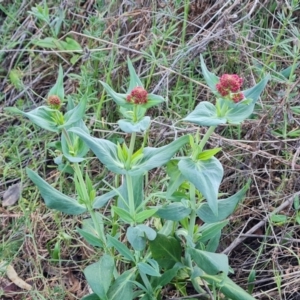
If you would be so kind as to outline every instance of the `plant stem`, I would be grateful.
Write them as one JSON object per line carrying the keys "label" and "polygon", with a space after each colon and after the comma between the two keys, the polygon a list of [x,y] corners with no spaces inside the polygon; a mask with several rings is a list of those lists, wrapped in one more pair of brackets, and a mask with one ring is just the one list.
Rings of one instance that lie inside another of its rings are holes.
{"label": "plant stem", "polygon": [[126,168],[128,169],[130,168],[131,158],[133,154],[135,144],[136,136],[136,132],[133,132],[131,136],[130,144],[129,148],[128,157],[126,163]]}
{"label": "plant stem", "polygon": [[188,231],[188,235],[190,236],[192,241],[193,241],[193,237],[195,224],[196,218],[196,204],[195,191],[195,187],[191,182],[190,184],[189,192],[190,194],[190,199],[191,207],[192,211],[190,215],[190,219]]}
{"label": "plant stem", "polygon": [[216,127],[217,126],[210,126],[209,128],[202,139],[199,145],[199,149],[200,153],[201,153],[203,149],[209,138],[214,131]]}
{"label": "plant stem", "polygon": [[[132,177],[130,175],[126,174],[126,182],[127,186],[128,198],[129,212],[132,218],[134,219],[135,217],[135,210],[134,195],[133,188]],[[133,225],[132,223],[131,225]]]}

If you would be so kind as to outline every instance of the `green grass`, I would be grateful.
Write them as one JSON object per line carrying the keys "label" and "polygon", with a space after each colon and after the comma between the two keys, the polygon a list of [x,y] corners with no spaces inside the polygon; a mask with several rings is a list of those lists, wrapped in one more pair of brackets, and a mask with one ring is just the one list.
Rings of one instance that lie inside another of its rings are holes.
{"label": "green grass", "polygon": [[[60,215],[46,208],[36,189],[27,177],[25,171],[26,166],[39,171],[42,177],[66,193],[73,194],[74,190],[68,175],[59,173],[53,160],[56,153],[47,145],[56,139],[55,135],[39,129],[23,118],[12,116],[2,110],[6,106],[16,106],[25,111],[43,103],[49,89],[56,80],[58,65],[62,64],[66,75],[64,83],[66,94],[77,102],[83,94],[89,95],[85,121],[93,135],[104,138],[115,139],[121,137],[115,133],[119,114],[116,107],[103,91],[99,80],[107,82],[117,91],[124,92],[128,84],[127,56],[131,58],[147,89],[162,95],[167,99],[166,104],[150,111],[157,124],[150,131],[147,144],[164,143],[160,138],[161,132],[171,132],[175,129],[172,125],[193,109],[198,102],[211,100],[200,70],[200,53],[204,56],[209,68],[219,75],[226,73],[237,73],[244,77],[244,87],[250,87],[266,73],[272,74],[272,80],[257,107],[251,121],[236,127],[223,127],[217,132],[231,142],[214,137],[211,141],[215,145],[222,144],[224,155],[220,158],[226,167],[222,192],[235,193],[241,181],[250,177],[255,181],[243,206],[239,207],[229,232],[241,232],[250,218],[252,227],[271,210],[280,205],[286,196],[298,191],[299,183],[297,169],[293,169],[293,165],[300,165],[299,158],[295,154],[298,147],[299,127],[298,95],[300,86],[298,81],[300,56],[299,31],[299,7],[292,10],[269,3],[264,6],[259,4],[251,16],[240,21],[249,11],[250,1],[244,1],[240,8],[228,7],[228,17],[238,13],[238,18],[223,20],[213,4],[204,9],[189,7],[190,1],[159,1],[141,9],[128,5],[127,11],[120,1],[94,1],[67,3],[63,10],[58,8],[61,1],[54,1],[48,5],[50,24],[30,14],[39,2],[31,1],[21,7],[22,1],[15,1],[11,4],[0,3],[0,121],[0,197],[11,184],[21,181],[23,185],[22,197],[13,207],[0,207],[0,261],[11,263],[21,278],[28,279],[35,288],[32,292],[20,291],[16,299],[79,299],[89,292],[81,270],[99,255],[81,240],[73,229],[81,223],[81,219]],[[254,269],[265,278],[273,276],[277,279],[264,286],[254,281],[253,295],[257,295],[259,300],[270,291],[269,299],[293,299],[293,290],[286,287],[282,270],[289,267],[288,262],[280,255],[275,256],[275,263],[263,263],[266,255],[284,247],[272,243],[253,245],[254,241],[250,238],[232,254],[233,270],[243,269],[244,261],[256,259],[254,264],[233,279],[246,288],[249,272]],[[74,54],[36,46],[34,42],[49,37],[72,38],[80,44],[84,51]],[[112,183],[114,179],[91,157],[85,164],[99,189],[106,187],[103,180]],[[272,225],[272,231],[262,230],[261,234],[281,236],[294,223],[288,222],[280,226]],[[58,264],[52,261],[47,245],[52,249],[58,240],[61,245],[61,259]],[[82,281],[77,290],[68,291],[64,273],[71,269],[73,282]],[[284,164],[267,157],[257,150],[274,155],[291,163]],[[288,78],[280,77],[280,72],[291,66]],[[252,148],[241,148],[234,140],[244,140],[243,144]],[[298,245],[295,241],[289,245],[293,252]],[[148,189],[157,190],[158,186],[152,186],[150,177]],[[59,238],[66,234],[72,237],[70,241]],[[185,129],[194,132],[196,128],[183,125]],[[224,235],[224,246],[232,239]],[[73,55],[79,55],[76,63],[71,62]],[[236,166],[236,161],[242,162],[243,170]],[[59,275],[50,273],[51,268],[57,269]],[[4,270],[0,269],[0,277],[5,275]],[[166,175],[161,171],[162,182]],[[289,216],[293,211],[283,211]],[[291,238],[297,238],[296,230]],[[163,131],[160,123],[166,124]],[[183,129],[176,124],[178,131]]]}

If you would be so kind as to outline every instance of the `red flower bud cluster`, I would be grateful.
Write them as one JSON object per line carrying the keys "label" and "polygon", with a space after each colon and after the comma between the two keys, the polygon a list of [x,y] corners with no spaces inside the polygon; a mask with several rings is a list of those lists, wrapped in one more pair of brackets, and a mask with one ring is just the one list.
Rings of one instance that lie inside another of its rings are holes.
{"label": "red flower bud cluster", "polygon": [[49,96],[47,101],[49,106],[55,109],[59,109],[61,105],[61,101],[59,97],[56,95],[51,95]]}
{"label": "red flower bud cluster", "polygon": [[146,90],[142,87],[138,87],[140,86],[137,87],[136,86],[126,98],[127,102],[135,104],[144,104],[148,102],[148,94]]}
{"label": "red flower bud cluster", "polygon": [[230,98],[232,100],[236,103],[237,103],[244,99],[244,96],[242,92],[240,92],[240,89],[242,85],[243,81],[244,80],[237,75],[235,74],[225,74],[221,76],[219,83],[216,84],[216,88],[217,90],[221,95],[221,96]]}

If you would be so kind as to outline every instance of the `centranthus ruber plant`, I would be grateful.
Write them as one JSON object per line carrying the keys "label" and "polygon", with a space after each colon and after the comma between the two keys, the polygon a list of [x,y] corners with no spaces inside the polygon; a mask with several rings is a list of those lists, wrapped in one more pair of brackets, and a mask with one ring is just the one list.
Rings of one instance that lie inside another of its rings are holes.
{"label": "centranthus ruber plant", "polygon": [[[70,197],[52,187],[33,170],[27,169],[28,176],[37,186],[48,207],[70,215],[88,214],[91,218],[85,218],[77,231],[84,239],[99,251],[99,260],[86,268],[84,273],[93,293],[84,297],[85,300],[102,299],[100,300],[162,299],[162,289],[168,285],[172,285],[181,292],[183,296],[187,295],[186,286],[191,282],[196,292],[208,297],[211,293],[208,288],[215,292],[219,291],[231,299],[239,300],[255,299],[235,283],[228,277],[230,270],[227,255],[216,253],[221,235],[222,228],[228,224],[228,218],[245,195],[249,186],[249,182],[239,191],[227,198],[219,199],[219,188],[223,175],[223,166],[215,156],[221,148],[205,149],[206,144],[216,127],[221,124],[239,124],[252,114],[255,104],[268,81],[267,77],[250,89],[241,90],[243,81],[238,75],[225,74],[219,78],[208,70],[201,56],[201,66],[204,78],[215,98],[210,102],[200,102],[196,107],[183,121],[209,127],[202,139],[199,134],[181,136],[168,144],[158,148],[147,146],[147,132],[151,125],[151,118],[146,115],[148,108],[164,102],[163,97],[147,92],[128,59],[130,78],[129,86],[126,93],[117,93],[107,83],[101,82],[109,97],[118,105],[122,118],[118,121],[119,129],[130,135],[130,142],[115,143],[108,140],[91,136],[83,121],[87,97],[83,94],[80,103],[76,107],[71,98],[65,103],[62,68],[60,68],[56,84],[50,91],[48,97],[48,106],[42,106],[30,112],[24,112],[14,109],[14,113],[20,113],[42,128],[60,134],[60,142],[54,144],[62,155],[56,161],[61,171],[70,166],[73,171],[76,196]],[[90,149],[107,170],[115,174],[117,184],[102,182],[102,186],[109,186],[110,190],[102,195],[94,187],[85,157]],[[148,192],[144,185],[150,170],[165,166],[168,181],[163,190]],[[110,201],[110,214],[103,214],[103,208]],[[195,218],[200,218],[203,224],[199,226]],[[62,113],[61,106],[66,104],[66,112]],[[181,155],[175,155],[180,151]]]}

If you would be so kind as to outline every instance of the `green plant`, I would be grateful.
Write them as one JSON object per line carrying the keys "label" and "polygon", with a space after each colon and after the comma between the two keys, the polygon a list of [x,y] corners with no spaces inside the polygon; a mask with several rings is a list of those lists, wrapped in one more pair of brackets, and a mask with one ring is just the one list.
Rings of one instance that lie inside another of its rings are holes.
{"label": "green plant", "polygon": [[[99,249],[100,259],[85,269],[84,274],[94,293],[85,297],[85,300],[102,299],[161,299],[161,289],[171,282],[185,295],[185,282],[190,281],[197,293],[210,294],[203,289],[203,280],[214,290],[219,290],[231,299],[255,299],[236,284],[228,277],[230,270],[227,255],[215,253],[219,243],[222,228],[228,224],[227,219],[246,194],[249,183],[234,195],[224,199],[218,199],[220,185],[223,175],[223,167],[215,156],[221,149],[205,149],[206,144],[216,127],[221,124],[239,124],[253,113],[255,103],[268,82],[268,76],[249,90],[241,91],[242,79],[235,75],[226,74],[219,78],[208,70],[201,56],[201,66],[203,75],[216,100],[215,104],[206,101],[199,104],[183,121],[210,127],[201,139],[199,134],[181,136],[170,143],[159,148],[147,147],[146,142],[147,132],[151,124],[151,118],[146,115],[147,109],[164,101],[163,97],[147,92],[136,73],[130,60],[128,60],[130,79],[128,90],[124,94],[115,92],[108,84],[101,82],[107,93],[119,107],[123,118],[117,122],[121,130],[131,135],[129,145],[92,137],[83,121],[87,96],[83,94],[78,105],[74,105],[73,101],[69,96],[65,114],[61,110],[65,98],[63,86],[63,72],[60,66],[57,82],[48,95],[48,106],[43,106],[26,113],[14,108],[9,110],[23,115],[42,128],[61,134],[60,141],[52,144],[62,155],[57,161],[63,171],[67,169],[73,176],[76,192],[76,198],[69,197],[51,186],[34,171],[27,169],[28,177],[36,184],[47,206],[67,214],[78,215],[87,212],[91,217],[83,221],[81,228],[77,228],[78,233],[93,246]],[[90,148],[106,169],[114,173],[117,179],[121,177],[121,184],[114,186],[109,182],[110,191],[98,196],[85,162],[85,156]],[[145,193],[144,180],[150,170],[166,165],[168,178],[167,188],[162,192]],[[101,209],[113,198],[110,215],[102,214]],[[199,227],[196,222],[197,216],[205,223]],[[153,200],[165,200],[155,205]],[[180,151],[186,155],[175,156]]]}

